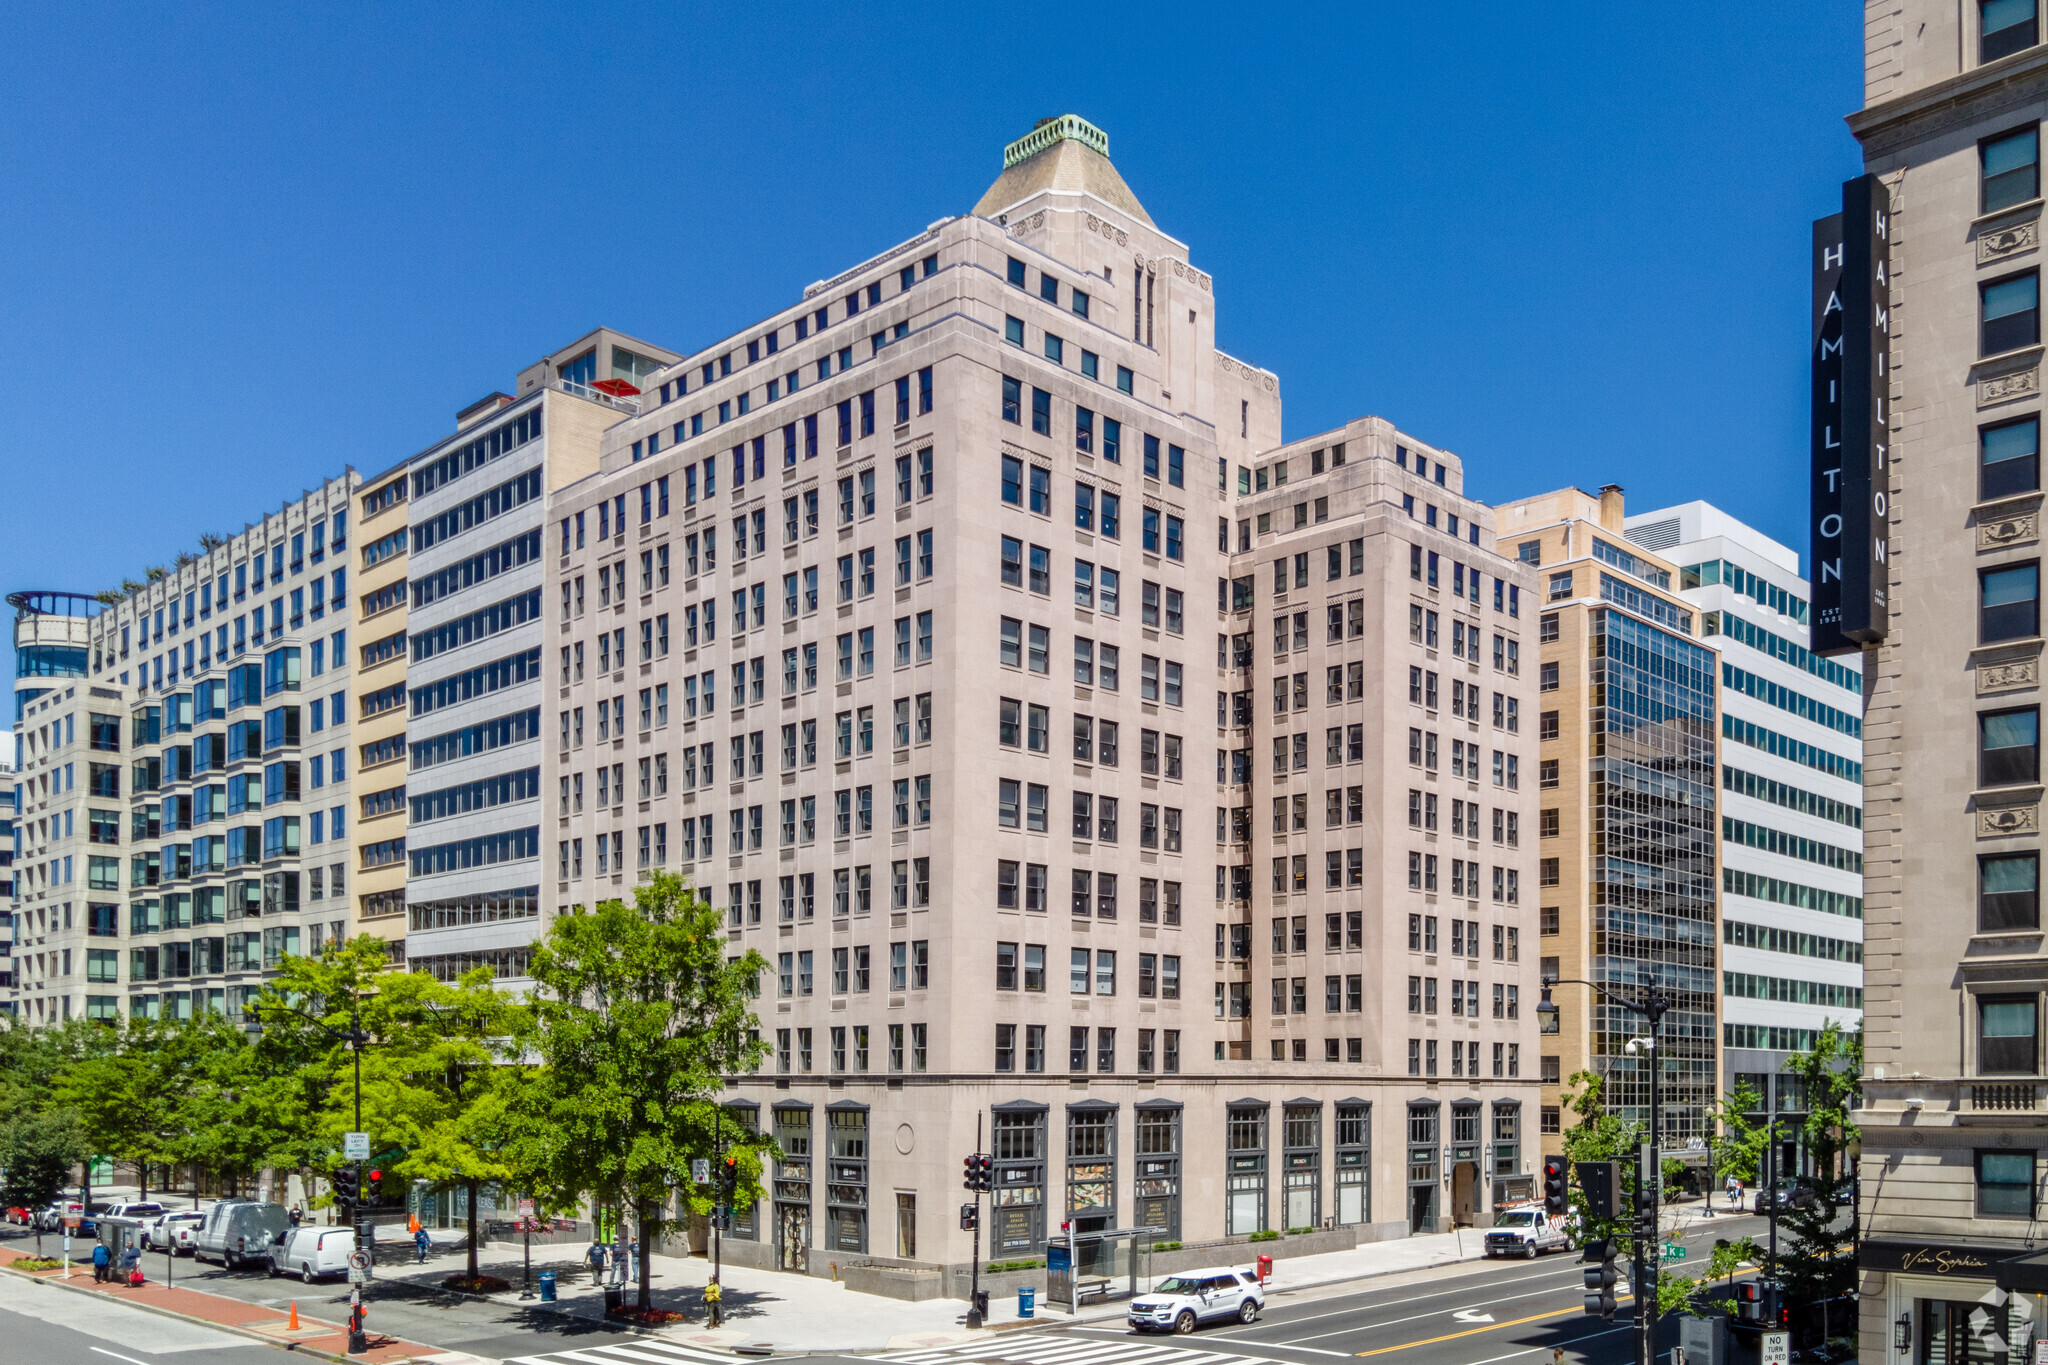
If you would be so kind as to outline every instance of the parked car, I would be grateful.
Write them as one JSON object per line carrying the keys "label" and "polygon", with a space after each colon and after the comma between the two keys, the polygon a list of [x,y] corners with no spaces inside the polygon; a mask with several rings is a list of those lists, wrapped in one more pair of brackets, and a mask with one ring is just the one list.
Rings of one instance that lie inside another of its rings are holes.
{"label": "parked car", "polygon": [[146,1221],[153,1220],[164,1212],[164,1206],[158,1201],[115,1201],[106,1206],[106,1215],[140,1219]]}
{"label": "parked car", "polygon": [[273,1276],[297,1273],[305,1283],[312,1284],[323,1276],[346,1274],[349,1257],[355,1248],[354,1231],[346,1227],[304,1225],[297,1227],[287,1227],[272,1238],[269,1249],[269,1273]]}
{"label": "parked car", "polygon": [[1529,1203],[1499,1210],[1494,1227],[1484,1235],[1484,1253],[1486,1257],[1505,1256],[1520,1256],[1533,1259],[1546,1250],[1563,1250],[1569,1247],[1564,1215],[1547,1215],[1540,1203]]}
{"label": "parked car", "polygon": [[178,1241],[178,1228],[187,1225],[195,1226],[204,1221],[204,1215],[198,1211],[181,1210],[163,1212],[154,1218],[145,1220],[142,1236],[142,1244],[145,1250],[183,1249]]}
{"label": "parked car", "polygon": [[194,1257],[199,1260],[217,1260],[230,1269],[264,1260],[271,1240],[289,1225],[288,1211],[280,1204],[235,1199],[219,1201],[210,1208],[194,1239]]}
{"label": "parked car", "polygon": [[1767,1213],[1774,1207],[1781,1212],[1797,1207],[1804,1207],[1812,1203],[1816,1197],[1810,1181],[1803,1177],[1780,1176],[1769,1188],[1759,1188],[1754,1198],[1753,1211],[1759,1214]]}
{"label": "parked car", "polygon": [[12,1224],[27,1225],[31,1223],[33,1218],[33,1211],[23,1206],[10,1206],[6,1211],[6,1221]]}
{"label": "parked car", "polygon": [[1135,1332],[1168,1331],[1180,1334],[1192,1333],[1201,1322],[1228,1319],[1246,1323],[1255,1321],[1264,1304],[1264,1292],[1255,1273],[1249,1268],[1208,1268],[1169,1275],[1149,1291],[1134,1298],[1128,1310],[1128,1323]]}

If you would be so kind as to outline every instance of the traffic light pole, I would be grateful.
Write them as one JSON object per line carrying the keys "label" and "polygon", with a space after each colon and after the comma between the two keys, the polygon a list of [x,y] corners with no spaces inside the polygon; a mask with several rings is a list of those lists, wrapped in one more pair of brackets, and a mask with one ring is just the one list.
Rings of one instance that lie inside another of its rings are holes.
{"label": "traffic light pole", "polygon": [[1650,1092],[1648,1141],[1640,1149],[1634,1224],[1635,1253],[1632,1284],[1634,1303],[1636,1365],[1657,1365],[1656,1334],[1658,1295],[1658,1274],[1652,1248],[1659,1233],[1661,1172],[1658,1035],[1662,1017],[1671,1007],[1673,1001],[1654,985],[1641,999],[1633,999],[1592,981],[1555,979],[1543,983],[1538,1011],[1541,1033],[1558,1033],[1558,1010],[1551,1000],[1551,987],[1558,984],[1582,985],[1598,993],[1600,997],[1646,1019],[1649,1029]]}
{"label": "traffic light pole", "polygon": [[[974,1195],[975,1213],[972,1244],[970,1306],[966,1324],[970,1329],[982,1327],[978,1282],[980,1258],[979,1253],[979,1243],[981,1192],[977,1180]],[[981,1152],[982,1134],[982,1115],[978,1112],[975,1151],[977,1158]]]}

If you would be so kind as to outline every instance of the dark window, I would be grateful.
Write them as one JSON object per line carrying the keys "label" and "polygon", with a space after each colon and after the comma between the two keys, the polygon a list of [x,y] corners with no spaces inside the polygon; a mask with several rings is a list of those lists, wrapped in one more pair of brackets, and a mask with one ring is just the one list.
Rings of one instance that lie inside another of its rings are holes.
{"label": "dark window", "polygon": [[1002,380],[1002,400],[1001,415],[1003,421],[1015,424],[1021,423],[1021,386],[1019,381],[1005,376]]}
{"label": "dark window", "polygon": [[1980,996],[1980,1040],[1977,1070],[1979,1074],[2032,1074],[2036,1071],[2038,1003],[2036,996]]}
{"label": "dark window", "polygon": [[1994,787],[2033,783],[2039,779],[2038,708],[2031,707],[1980,714],[1980,759],[1979,786]]}
{"label": "dark window", "polygon": [[2038,128],[2027,128],[1986,140],[1980,144],[1982,172],[1982,212],[1991,213],[2038,197]]}
{"label": "dark window", "polygon": [[2033,46],[2038,41],[2037,0],[1980,0],[1981,24],[1980,63],[1991,62]]}
{"label": "dark window", "polygon": [[1032,392],[1032,429],[1036,434],[1050,435],[1052,429],[1051,408],[1051,395],[1046,391],[1034,388]]}
{"label": "dark window", "polygon": [[2039,633],[2038,592],[2039,563],[2023,563],[1980,571],[1980,644],[2006,640],[2030,638]]}
{"label": "dark window", "polygon": [[2039,925],[2038,872],[2039,854],[2031,851],[2022,853],[1980,856],[1979,912],[1980,930],[1986,932],[2037,929]]}
{"label": "dark window", "polygon": [[1977,1173],[1977,1213],[1987,1215],[2013,1215],[2032,1218],[2034,1210],[2033,1191],[2036,1154],[2032,1151],[1980,1151],[1975,1154]]}
{"label": "dark window", "polygon": [[1990,500],[2039,490],[2038,416],[1980,429],[1980,498]]}
{"label": "dark window", "polygon": [[1982,322],[1981,327],[1980,354],[1991,355],[2033,345],[2039,341],[2038,278],[2034,271],[1982,284],[1980,288]]}

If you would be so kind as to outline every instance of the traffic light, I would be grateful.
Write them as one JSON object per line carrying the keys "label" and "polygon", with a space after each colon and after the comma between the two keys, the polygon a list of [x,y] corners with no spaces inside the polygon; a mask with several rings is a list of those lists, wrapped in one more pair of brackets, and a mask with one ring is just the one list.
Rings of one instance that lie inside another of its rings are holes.
{"label": "traffic light", "polygon": [[359,1198],[360,1190],[359,1175],[355,1167],[342,1167],[330,1173],[330,1180],[337,1198],[353,1203]]}
{"label": "traffic light", "polygon": [[1566,1159],[1562,1156],[1545,1156],[1544,1161],[1544,1202],[1546,1215],[1566,1215],[1569,1211]]}
{"label": "traffic light", "polygon": [[737,1160],[735,1154],[728,1154],[718,1172],[719,1187],[724,1197],[729,1201],[737,1192]]}
{"label": "traffic light", "polygon": [[366,1174],[362,1188],[365,1201],[371,1203],[380,1202],[382,1197],[381,1185],[382,1173],[380,1169],[373,1168]]}
{"label": "traffic light", "polygon": [[992,1160],[988,1154],[976,1153],[964,1159],[963,1188],[978,1193],[991,1191],[993,1187]]}
{"label": "traffic light", "polygon": [[1588,1241],[1583,1247],[1584,1313],[1611,1319],[1617,1308],[1615,1293],[1618,1274],[1615,1262],[1620,1248],[1614,1239]]}
{"label": "traffic light", "polygon": [[960,1229],[970,1231],[978,1229],[979,1202],[969,1202],[960,1206]]}

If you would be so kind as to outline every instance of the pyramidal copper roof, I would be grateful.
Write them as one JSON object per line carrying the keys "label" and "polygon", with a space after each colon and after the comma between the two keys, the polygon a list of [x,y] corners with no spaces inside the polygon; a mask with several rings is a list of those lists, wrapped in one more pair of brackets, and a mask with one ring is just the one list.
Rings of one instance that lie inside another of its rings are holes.
{"label": "pyramidal copper roof", "polygon": [[1003,171],[972,210],[979,216],[993,216],[1043,191],[1084,192],[1152,227],[1154,223],[1109,159],[1107,135],[1075,114],[1041,121],[1031,133],[1005,147]]}

